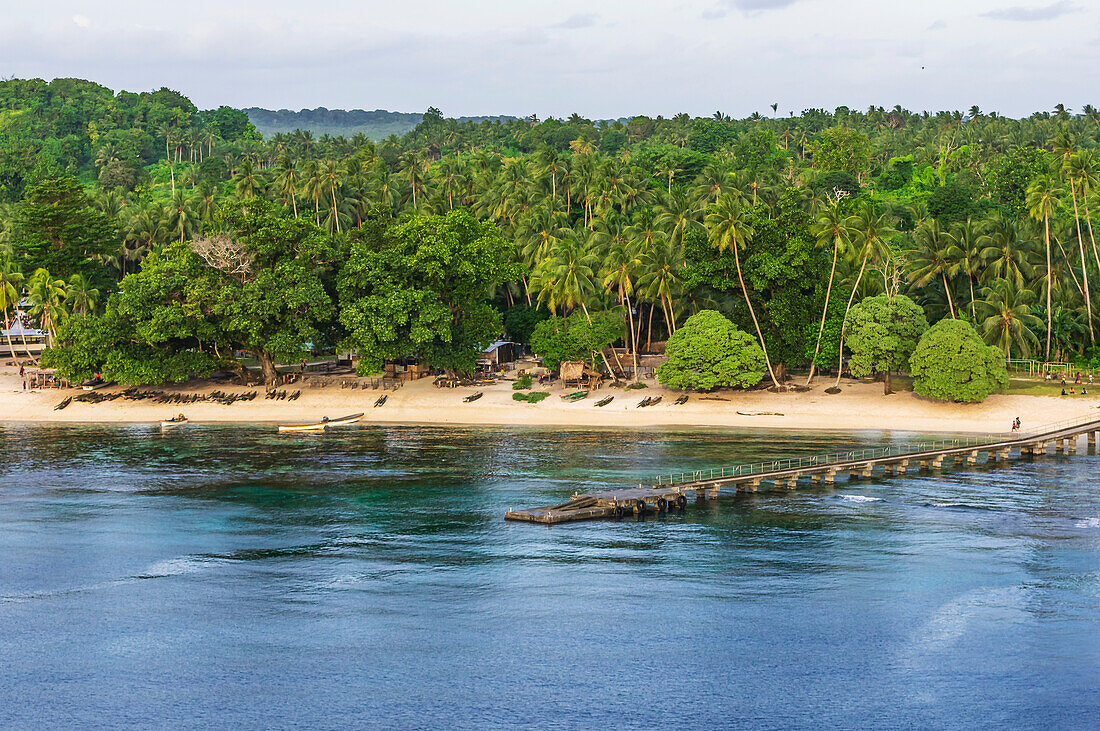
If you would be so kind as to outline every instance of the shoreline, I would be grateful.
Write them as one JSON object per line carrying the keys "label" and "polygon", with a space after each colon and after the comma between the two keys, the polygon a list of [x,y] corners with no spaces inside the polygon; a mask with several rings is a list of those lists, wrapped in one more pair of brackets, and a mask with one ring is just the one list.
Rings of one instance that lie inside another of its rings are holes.
{"label": "shoreline", "polygon": [[[644,429],[668,427],[848,431],[893,431],[935,433],[1009,433],[1013,418],[1020,416],[1025,432],[1050,423],[1090,416],[1100,404],[1100,396],[1059,397],[1020,395],[994,395],[981,404],[955,404],[934,402],[904,391],[884,397],[881,383],[844,383],[842,393],[834,395],[823,393],[829,383],[819,381],[809,392],[776,394],[765,391],[723,392],[714,395],[692,394],[685,405],[672,404],[682,392],[650,384],[642,390],[600,389],[579,402],[563,402],[561,386],[546,389],[552,395],[537,405],[513,401],[510,381],[477,388],[438,389],[427,379],[409,382],[396,391],[386,391],[388,402],[378,409],[373,406],[381,391],[337,388],[303,389],[297,401],[267,401],[261,387],[230,386],[206,381],[148,389],[174,393],[201,394],[216,390],[232,393],[261,392],[256,400],[224,405],[212,402],[171,404],[118,400],[96,404],[74,402],[61,412],[53,409],[62,399],[84,392],[72,390],[21,391],[22,382],[15,372],[0,372],[0,422],[51,424],[150,424],[183,412],[193,424],[271,424],[308,421],[364,412],[360,424],[392,425],[485,426]],[[646,396],[662,396],[662,403],[641,409],[635,405]],[[463,403],[463,397],[480,390],[485,395],[475,402]],[[615,399],[602,409],[593,405],[608,394]],[[740,414],[736,412],[780,412],[782,416]],[[125,390],[121,385],[99,390],[108,394]],[[279,389],[294,393],[294,384]]]}

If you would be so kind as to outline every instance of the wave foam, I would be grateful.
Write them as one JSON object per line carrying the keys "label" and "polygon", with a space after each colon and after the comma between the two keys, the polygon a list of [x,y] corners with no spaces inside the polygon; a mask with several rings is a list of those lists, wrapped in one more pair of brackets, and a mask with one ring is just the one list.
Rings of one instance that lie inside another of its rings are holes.
{"label": "wave foam", "polygon": [[858,495],[839,494],[840,499],[858,503],[877,502],[882,501],[882,498]]}

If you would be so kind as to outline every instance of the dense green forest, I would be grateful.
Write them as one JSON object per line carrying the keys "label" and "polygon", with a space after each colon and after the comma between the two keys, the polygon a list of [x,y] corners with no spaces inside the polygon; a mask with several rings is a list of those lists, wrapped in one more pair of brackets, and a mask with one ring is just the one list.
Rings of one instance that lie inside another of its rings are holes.
{"label": "dense green forest", "polygon": [[810,110],[789,118],[659,117],[595,123],[580,117],[477,122],[446,119],[435,108],[402,137],[332,136],[299,131],[262,137],[239,109],[200,110],[176,92],[118,93],[79,79],[0,81],[0,303],[9,314],[25,290],[32,315],[65,347],[65,367],[77,374],[100,368],[129,383],[174,379],[225,362],[235,349],[251,351],[264,363],[296,356],[303,347],[349,347],[361,352],[363,369],[402,355],[461,370],[472,367],[472,353],[503,330],[524,341],[548,317],[617,322],[617,340],[635,352],[667,339],[694,313],[717,310],[759,342],[770,381],[793,368],[837,368],[848,310],[877,295],[912,298],[930,323],[956,318],[1010,358],[1098,360],[1094,299],[1100,262],[1092,224],[1100,209],[1097,109],[1058,109],[1015,120],[977,109],[933,113],[881,108]]}

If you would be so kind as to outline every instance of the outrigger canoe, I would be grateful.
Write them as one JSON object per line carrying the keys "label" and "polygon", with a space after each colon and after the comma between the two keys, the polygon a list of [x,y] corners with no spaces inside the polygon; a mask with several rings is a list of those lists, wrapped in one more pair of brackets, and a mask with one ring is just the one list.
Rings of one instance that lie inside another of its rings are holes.
{"label": "outrigger canoe", "polygon": [[278,431],[282,432],[309,431],[325,430],[329,427],[347,425],[357,422],[364,416],[363,412],[330,420],[323,420],[319,422],[305,423],[296,424],[278,425]]}

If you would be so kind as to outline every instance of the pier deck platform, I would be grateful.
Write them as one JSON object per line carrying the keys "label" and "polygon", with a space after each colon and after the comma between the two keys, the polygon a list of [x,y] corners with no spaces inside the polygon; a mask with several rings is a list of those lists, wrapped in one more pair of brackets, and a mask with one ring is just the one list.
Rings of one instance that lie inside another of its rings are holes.
{"label": "pier deck platform", "polygon": [[1100,418],[1050,425],[1028,435],[1017,434],[947,439],[904,445],[783,459],[745,465],[688,472],[658,477],[651,487],[640,486],[573,496],[570,501],[556,506],[506,511],[505,519],[551,525],[560,523],[684,509],[688,493],[694,492],[697,500],[716,498],[722,490],[755,491],[764,483],[793,490],[804,477],[812,484],[832,484],[840,474],[853,479],[869,478],[879,469],[882,476],[900,475],[909,470],[941,470],[948,459],[953,466],[975,466],[983,453],[988,463],[1006,461],[1017,451],[1020,457],[1045,455],[1053,444],[1057,453],[1075,454],[1080,436],[1087,436],[1089,449],[1095,450],[1100,426]]}

